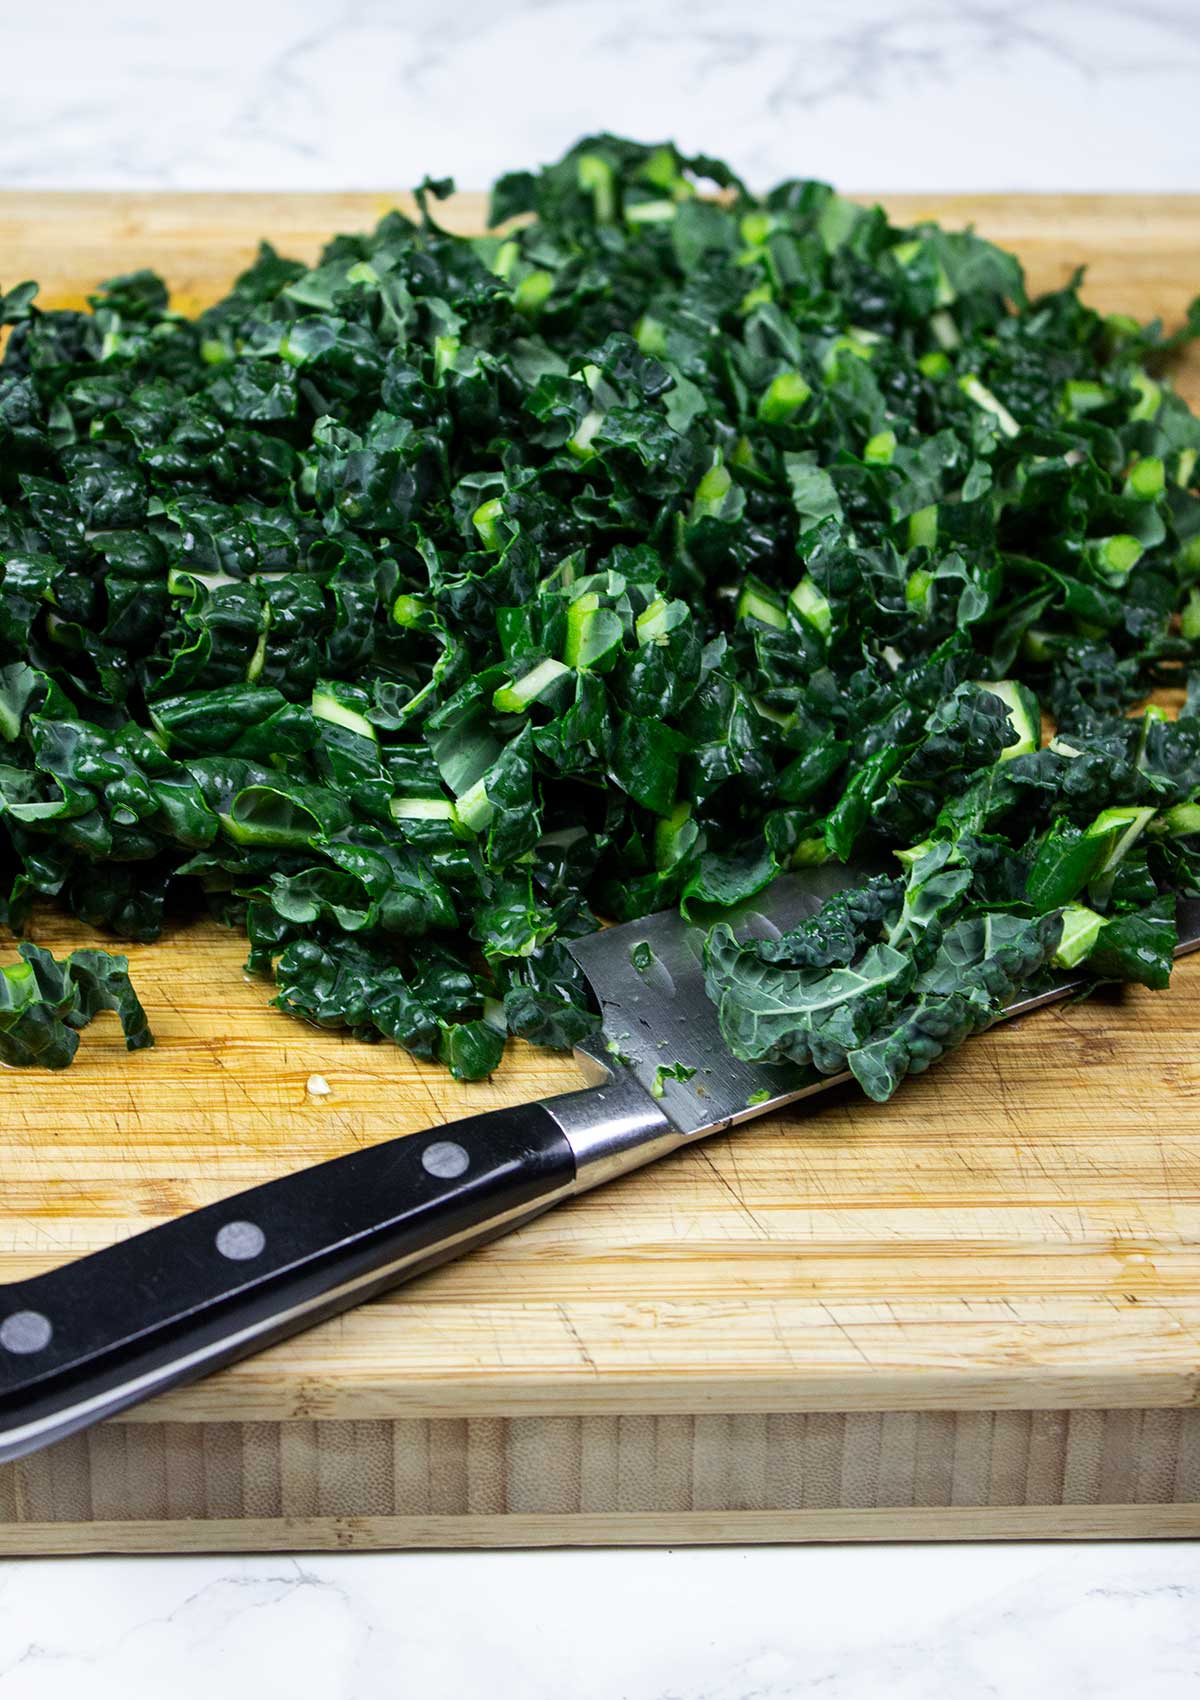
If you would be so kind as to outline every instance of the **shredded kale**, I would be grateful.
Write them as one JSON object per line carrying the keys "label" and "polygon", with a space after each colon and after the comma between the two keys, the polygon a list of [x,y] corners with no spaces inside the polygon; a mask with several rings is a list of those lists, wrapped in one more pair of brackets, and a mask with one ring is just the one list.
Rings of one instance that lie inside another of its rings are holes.
{"label": "shredded kale", "polygon": [[507,1035],[568,1047],[596,1025],[584,981],[565,944],[599,924],[677,905],[694,918],[761,892],[781,869],[904,852],[897,869],[774,944],[710,933],[708,981],[735,1051],[850,1070],[880,1098],[1059,962],[1159,985],[1170,971],[1173,895],[1200,883],[1200,695],[1174,720],[1125,713],[1159,687],[1185,686],[1200,643],[1200,426],[1163,374],[1168,356],[1200,327],[1200,306],[1175,336],[1086,306],[1079,282],[1031,301],[1017,260],[970,232],[908,227],[800,179],[757,197],[721,162],[600,135],[545,170],[507,175],[493,189],[493,234],[459,238],[436,222],[447,182],[423,184],[417,220],[392,212],[370,234],[336,236],[312,268],[263,248],[226,298],[192,320],[171,310],[163,282],[146,271],[108,281],[81,311],[40,311],[31,283],[0,294],[7,339],[0,367],[0,918],[21,932],[40,897],[125,938],[154,939],[170,911],[198,900],[249,935],[249,968],[274,979],[279,1007],[310,1022],[394,1041],[471,1079],[498,1065]]}

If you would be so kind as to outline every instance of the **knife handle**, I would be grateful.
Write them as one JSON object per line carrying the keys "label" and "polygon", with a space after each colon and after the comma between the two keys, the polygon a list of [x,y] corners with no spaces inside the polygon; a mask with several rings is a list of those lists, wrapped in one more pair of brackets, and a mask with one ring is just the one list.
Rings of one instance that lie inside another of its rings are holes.
{"label": "knife handle", "polygon": [[170,1386],[181,1384],[311,1325],[531,1218],[575,1189],[576,1162],[572,1139],[544,1104],[532,1103],[476,1115],[441,1128],[377,1144],[252,1188],[22,1282],[0,1288],[0,1461],[21,1456]]}

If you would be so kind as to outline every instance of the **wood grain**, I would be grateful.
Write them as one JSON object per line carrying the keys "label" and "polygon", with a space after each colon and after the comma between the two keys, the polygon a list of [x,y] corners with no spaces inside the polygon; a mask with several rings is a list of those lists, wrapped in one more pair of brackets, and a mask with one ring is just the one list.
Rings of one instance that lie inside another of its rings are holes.
{"label": "wood grain", "polygon": [[[1042,1013],[983,1038],[879,1108],[843,1091],[801,1114],[752,1124],[562,1208],[484,1252],[36,1459],[0,1470],[0,1548],[18,1551],[80,1549],[635,1539],[865,1538],[940,1532],[1080,1532],[1057,1502],[1096,1508],[1089,1531],[1147,1533],[1179,1529],[1200,1500],[1200,1441],[1188,1408],[1200,1404],[1200,963],[1182,964],[1168,995],[1133,990]],[[291,1022],[268,1007],[269,988],[242,977],[243,941],[206,924],[129,951],[159,1045],[128,1058],[108,1017],[91,1028],[69,1074],[0,1077],[0,1279],[18,1278],[285,1171],[366,1143],[578,1084],[570,1062],[517,1046],[492,1082],[470,1088],[387,1047],[366,1047]],[[52,303],[78,302],[101,276],[147,263],[161,267],[189,311],[220,293],[263,235],[306,257],[332,229],[368,224],[392,199],[375,196],[98,196],[0,194],[0,279],[40,276]],[[1200,277],[1200,201],[1184,198],[902,198],[896,214],[970,222],[1021,252],[1037,287],[1058,285],[1084,259],[1096,305],[1177,320]],[[39,916],[38,941],[63,950],[88,935],[59,916]],[[480,200],[461,196],[448,215],[457,228],[478,228]],[[558,1508],[528,1504],[543,1479],[559,1482]],[[1178,381],[1200,401],[1200,362],[1191,361]],[[835,1459],[813,1504],[813,1458]],[[333,1087],[323,1100],[305,1091],[314,1072]]]}
{"label": "wood grain", "polygon": [[19,1530],[0,1528],[0,1556],[47,1555],[342,1551],[413,1549],[544,1548],[570,1546],[673,1546],[681,1544],[828,1543],[840,1542],[1169,1539],[1195,1538],[1200,1532],[1200,1514],[1195,1506],[1018,1507],[1004,1510],[940,1509],[795,1511],[697,1514],[688,1520],[646,1512],[574,1516],[370,1517],[305,1517],[247,1524],[239,1519],[130,1522],[116,1520],[73,1526],[52,1523],[30,1524]]}
{"label": "wood grain", "polygon": [[12,1466],[0,1491],[0,1553],[557,1544],[759,1540],[1101,1537],[1200,1535],[1200,1411],[1079,1411],[886,1413],[515,1418],[226,1424],[111,1424]]}

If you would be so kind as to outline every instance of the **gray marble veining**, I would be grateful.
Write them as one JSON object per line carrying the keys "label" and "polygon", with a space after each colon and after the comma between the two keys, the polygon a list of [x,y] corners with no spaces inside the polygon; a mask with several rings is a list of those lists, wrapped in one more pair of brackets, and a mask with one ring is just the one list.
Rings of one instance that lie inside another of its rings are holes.
{"label": "gray marble veining", "polygon": [[175,1700],[251,1694],[258,1700],[685,1700],[1121,1700],[1134,1693],[1160,1700],[1192,1700],[1200,1680],[1200,1575],[1194,1546],[1162,1543],[1139,1545],[708,1550],[38,1561],[0,1566],[0,1694],[11,1700],[135,1700],[168,1694]]}
{"label": "gray marble veining", "polygon": [[453,172],[463,186],[483,186],[499,167],[544,161],[585,131],[606,127],[726,154],[756,184],[798,174],[826,176],[851,189],[1200,189],[1200,129],[1193,120],[1200,79],[1197,0],[816,0],[757,0],[753,7],[722,0],[541,0],[388,5],[381,0],[215,0],[193,7],[129,0],[91,7],[80,0],[46,0],[7,29],[5,97],[0,114],[0,182],[7,186],[344,188],[406,186],[426,172]]}

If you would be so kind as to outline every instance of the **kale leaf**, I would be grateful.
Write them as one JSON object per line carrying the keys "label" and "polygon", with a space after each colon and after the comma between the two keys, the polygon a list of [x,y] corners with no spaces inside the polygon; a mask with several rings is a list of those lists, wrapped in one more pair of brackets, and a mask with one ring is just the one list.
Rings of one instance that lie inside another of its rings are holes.
{"label": "kale leaf", "polygon": [[18,948],[20,961],[0,969],[0,1062],[10,1066],[40,1066],[58,1070],[71,1064],[79,1044],[79,1033],[100,1011],[114,1010],[120,1019],[128,1051],[146,1048],[155,1043],[144,1011],[131,984],[126,957],[92,949],[77,950],[61,961],[39,946],[23,941]]}
{"label": "kale leaf", "polygon": [[[1058,962],[1158,985],[1169,972],[1172,894],[1200,889],[1200,717],[1194,692],[1175,721],[1125,712],[1159,687],[1185,685],[1200,644],[1200,427],[1163,372],[1200,315],[1174,338],[1085,306],[1078,283],[1030,300],[1018,262],[971,232],[901,226],[813,181],[788,181],[759,197],[719,160],[600,134],[540,172],[512,172],[494,186],[492,231],[460,238],[436,222],[448,182],[423,183],[415,220],[392,211],[370,233],[336,236],[311,267],[263,248],[226,297],[193,320],[172,310],[162,281],[142,271],[102,284],[84,310],[42,311],[28,283],[0,300],[0,912],[20,932],[40,899],[128,938],[153,939],[171,908],[198,899],[249,935],[249,968],[273,979],[280,1009],[364,1039],[390,1039],[471,1079],[497,1066],[508,1033],[549,1046],[577,1043],[597,1020],[567,942],[599,924],[678,904],[690,916],[733,907],[787,868],[901,852],[897,875],[834,902],[785,940],[742,944],[721,924],[708,940],[708,980],[735,1050],[852,1071],[876,1097],[994,1016],[1004,999]],[[68,995],[48,983],[33,1006],[58,1058],[75,1033],[51,1015]]]}

